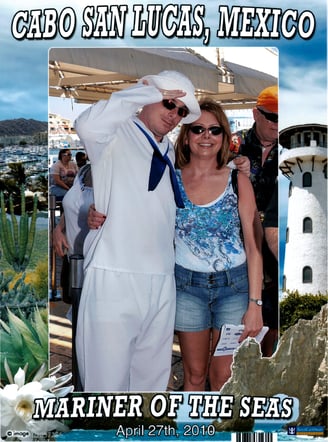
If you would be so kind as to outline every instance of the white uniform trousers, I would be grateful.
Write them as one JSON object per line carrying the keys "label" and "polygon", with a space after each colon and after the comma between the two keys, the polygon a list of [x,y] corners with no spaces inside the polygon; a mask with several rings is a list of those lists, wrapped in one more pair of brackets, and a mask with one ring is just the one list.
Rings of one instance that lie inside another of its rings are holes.
{"label": "white uniform trousers", "polygon": [[76,344],[79,368],[84,391],[102,392],[123,391],[166,391],[170,375],[176,299],[175,280],[174,275],[157,275],[129,273],[89,267],[86,272],[79,310]]}

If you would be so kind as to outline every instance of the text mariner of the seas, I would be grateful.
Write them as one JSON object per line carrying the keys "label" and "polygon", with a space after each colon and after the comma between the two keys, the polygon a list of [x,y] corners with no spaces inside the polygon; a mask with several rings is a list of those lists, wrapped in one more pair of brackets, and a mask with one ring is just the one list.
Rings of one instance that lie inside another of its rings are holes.
{"label": "text mariner of the seas", "polygon": [[[155,418],[165,417],[176,418],[179,408],[184,402],[184,398],[188,398],[189,418],[220,418],[229,419],[234,418],[234,410],[238,409],[238,417],[242,418],[267,419],[291,419],[293,411],[293,398],[285,397],[262,397],[242,396],[236,409],[235,398],[231,395],[207,394],[190,394],[186,396],[182,394],[169,394],[157,393],[147,403],[147,415],[151,414]],[[35,399],[35,410],[32,419],[89,418],[98,418],[109,417],[118,418],[127,417],[136,418],[142,417],[145,410],[144,398],[142,394],[118,394],[116,395],[102,395],[74,396],[62,398]]]}

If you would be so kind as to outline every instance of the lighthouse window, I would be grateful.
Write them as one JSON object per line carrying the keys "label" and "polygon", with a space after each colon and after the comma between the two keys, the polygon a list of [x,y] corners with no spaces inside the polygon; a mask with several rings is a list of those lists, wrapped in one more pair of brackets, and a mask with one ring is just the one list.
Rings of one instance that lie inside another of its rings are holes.
{"label": "lighthouse window", "polygon": [[311,267],[307,266],[303,268],[303,283],[311,283],[312,281],[312,271]]}
{"label": "lighthouse window", "polygon": [[316,145],[319,146],[320,144],[320,133],[318,132],[314,132],[313,135],[313,140],[317,141],[316,142]]}
{"label": "lighthouse window", "polygon": [[311,187],[312,185],[312,176],[310,172],[305,172],[303,175],[303,187]]}
{"label": "lighthouse window", "polygon": [[305,219],[304,217],[303,224],[303,233],[312,233],[312,219],[308,217],[306,217]]}
{"label": "lighthouse window", "polygon": [[304,145],[306,146],[310,146],[311,136],[311,132],[305,132],[304,135]]}

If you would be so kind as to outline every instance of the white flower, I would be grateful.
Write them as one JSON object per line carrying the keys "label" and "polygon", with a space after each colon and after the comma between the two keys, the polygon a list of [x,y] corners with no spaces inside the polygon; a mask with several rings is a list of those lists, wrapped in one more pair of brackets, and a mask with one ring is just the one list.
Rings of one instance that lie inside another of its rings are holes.
{"label": "white flower", "polygon": [[[32,418],[34,411],[34,400],[38,398],[43,399],[61,397],[73,391],[73,386],[61,388],[60,387],[71,379],[71,374],[62,377],[57,379],[53,374],[61,368],[61,365],[51,372],[51,376],[42,378],[46,371],[46,366],[43,365],[30,383],[25,384],[25,371],[19,368],[13,380],[10,372],[8,379],[15,381],[0,389],[1,427],[1,437],[15,435],[18,439],[26,441],[32,440],[33,434],[42,435],[54,430],[63,431],[68,431],[68,427],[56,420],[36,420]],[[8,365],[5,370],[10,371]],[[25,433],[28,433],[28,438]]]}

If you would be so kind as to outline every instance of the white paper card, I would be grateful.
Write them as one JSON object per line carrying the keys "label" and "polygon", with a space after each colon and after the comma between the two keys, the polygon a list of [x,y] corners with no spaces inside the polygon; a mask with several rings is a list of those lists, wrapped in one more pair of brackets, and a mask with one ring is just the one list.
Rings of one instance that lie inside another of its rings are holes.
{"label": "white paper card", "polygon": [[[240,324],[241,325],[224,324],[221,329],[220,339],[214,352],[214,356],[219,356],[230,355],[241,345],[238,341],[244,329],[244,325]],[[264,326],[258,335],[254,338],[259,344],[267,332],[269,328],[266,326]]]}

